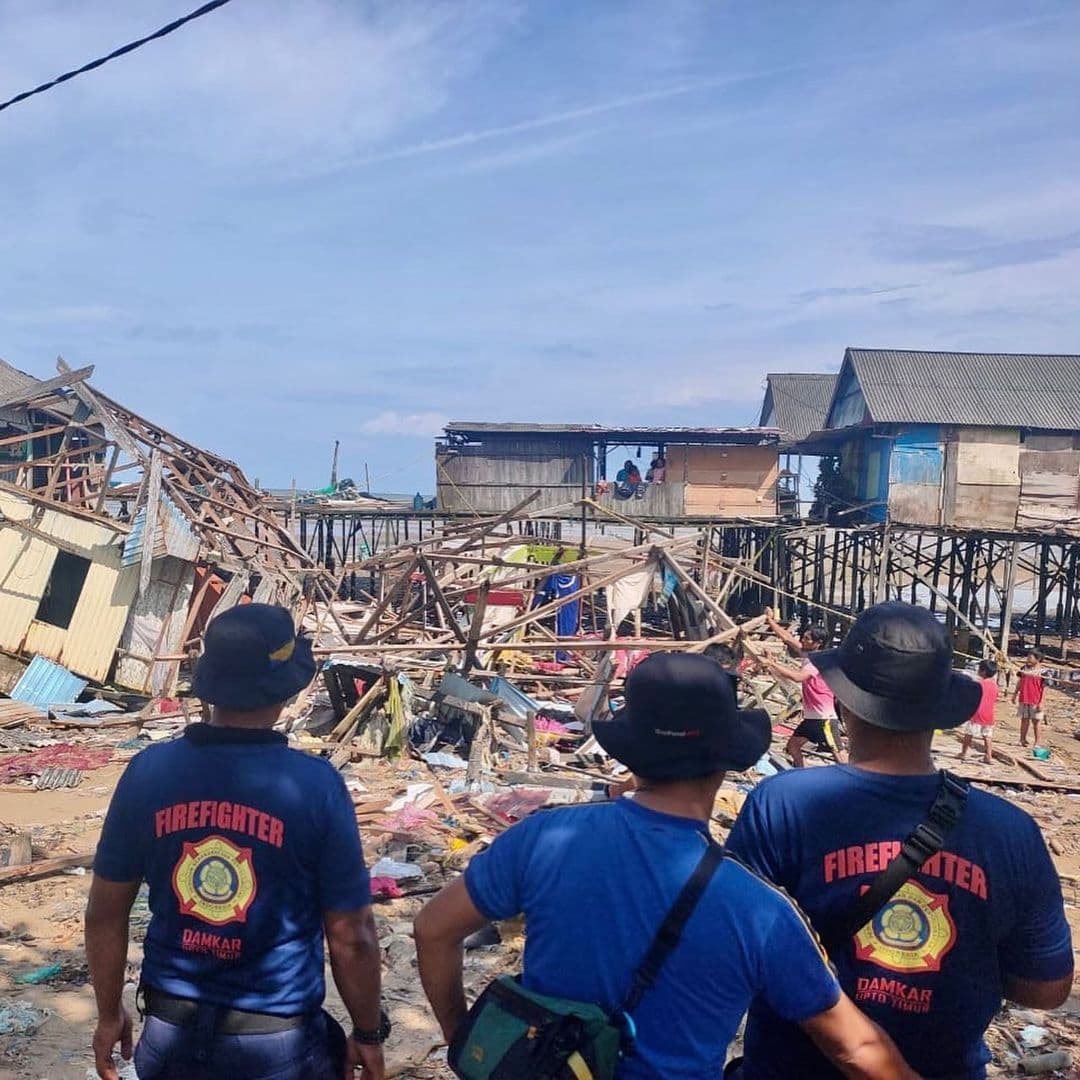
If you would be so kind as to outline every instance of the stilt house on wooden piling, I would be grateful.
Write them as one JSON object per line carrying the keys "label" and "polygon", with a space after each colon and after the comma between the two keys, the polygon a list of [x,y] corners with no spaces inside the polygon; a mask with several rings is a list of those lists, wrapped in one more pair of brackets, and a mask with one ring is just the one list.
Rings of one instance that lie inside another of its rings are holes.
{"label": "stilt house on wooden piling", "polygon": [[889,520],[900,524],[991,531],[1039,530],[1080,534],[1080,356],[912,351],[848,348],[821,429],[793,443],[791,451],[825,457],[832,516],[846,523]]}
{"label": "stilt house on wooden piling", "polygon": [[[466,422],[451,422],[436,445],[437,505],[442,511],[493,514],[508,511],[539,488],[543,495],[536,508],[560,508],[564,516],[574,516],[579,501],[587,496],[625,516],[652,520],[771,518],[777,515],[778,430],[761,428],[713,428],[605,427],[598,425]],[[633,462],[644,479],[654,457],[664,457],[664,482],[644,484],[636,497],[621,498],[613,477],[624,458]]]}

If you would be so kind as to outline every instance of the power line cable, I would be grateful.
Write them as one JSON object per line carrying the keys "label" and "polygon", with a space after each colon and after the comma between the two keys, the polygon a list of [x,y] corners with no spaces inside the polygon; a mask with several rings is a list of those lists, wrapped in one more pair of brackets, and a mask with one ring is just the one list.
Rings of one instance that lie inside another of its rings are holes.
{"label": "power line cable", "polygon": [[117,58],[132,52],[153,41],[169,35],[187,23],[206,15],[230,2],[230,0],[211,0],[199,8],[144,37],[119,47],[110,53],[25,92],[20,93],[0,104],[0,112],[32,97],[45,92],[64,82],[95,69]]}

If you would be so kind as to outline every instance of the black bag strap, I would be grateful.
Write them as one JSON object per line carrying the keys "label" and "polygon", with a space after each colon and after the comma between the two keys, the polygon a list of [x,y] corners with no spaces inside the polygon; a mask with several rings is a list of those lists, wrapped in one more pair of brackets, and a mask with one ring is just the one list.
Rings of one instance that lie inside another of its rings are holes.
{"label": "black bag strap", "polygon": [[632,1014],[655,981],[668,957],[678,944],[683,930],[724,857],[724,848],[710,839],[707,847],[690,878],[686,882],[657,932],[645,956],[634,973],[630,989],[618,1011],[623,1014]]}
{"label": "black bag strap", "polygon": [[900,852],[874,879],[868,889],[859,896],[848,911],[835,920],[824,935],[827,948],[834,948],[855,936],[923,865],[929,859],[941,851],[948,833],[959,823],[965,808],[971,784],[942,769],[939,789],[926,817],[903,842]]}

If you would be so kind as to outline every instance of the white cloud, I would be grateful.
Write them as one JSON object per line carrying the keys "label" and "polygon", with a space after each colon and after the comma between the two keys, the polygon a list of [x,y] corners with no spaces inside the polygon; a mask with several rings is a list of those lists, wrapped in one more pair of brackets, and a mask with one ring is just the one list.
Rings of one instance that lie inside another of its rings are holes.
{"label": "white cloud", "polygon": [[[140,147],[194,156],[213,170],[244,165],[301,173],[322,171],[397,133],[441,108],[459,81],[473,72],[517,17],[520,6],[512,0],[474,0],[470,4],[428,2],[374,5],[307,0],[303,3],[248,3],[231,5],[185,27],[173,35],[25,103],[6,113],[4,141],[66,141],[75,148],[92,140],[116,148]],[[19,49],[5,51],[0,97],[22,90],[156,28],[177,15],[175,2],[152,0],[136,5],[85,5],[66,0],[39,0],[33,5],[0,0],[0,19],[6,42],[19,41]]]}
{"label": "white cloud", "polygon": [[359,426],[359,432],[370,435],[390,435],[412,437],[431,437],[441,434],[449,419],[445,415],[431,411],[408,413],[403,413],[393,410],[387,410],[366,421]]}

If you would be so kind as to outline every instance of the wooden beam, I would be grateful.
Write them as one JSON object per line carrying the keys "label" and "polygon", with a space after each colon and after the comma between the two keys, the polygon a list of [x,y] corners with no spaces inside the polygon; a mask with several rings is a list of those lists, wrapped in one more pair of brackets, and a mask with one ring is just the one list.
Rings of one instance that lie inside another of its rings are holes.
{"label": "wooden beam", "polygon": [[0,408],[23,405],[54,394],[58,390],[69,387],[73,389],[92,375],[95,369],[93,364],[76,370],[69,369],[61,374],[46,380],[38,381],[35,386],[0,396]]}
{"label": "wooden beam", "polygon": [[451,630],[462,644],[466,644],[466,638],[459,625],[453,609],[449,603],[437,578],[423,552],[417,551],[417,561],[434,595],[436,603],[445,616]]}

